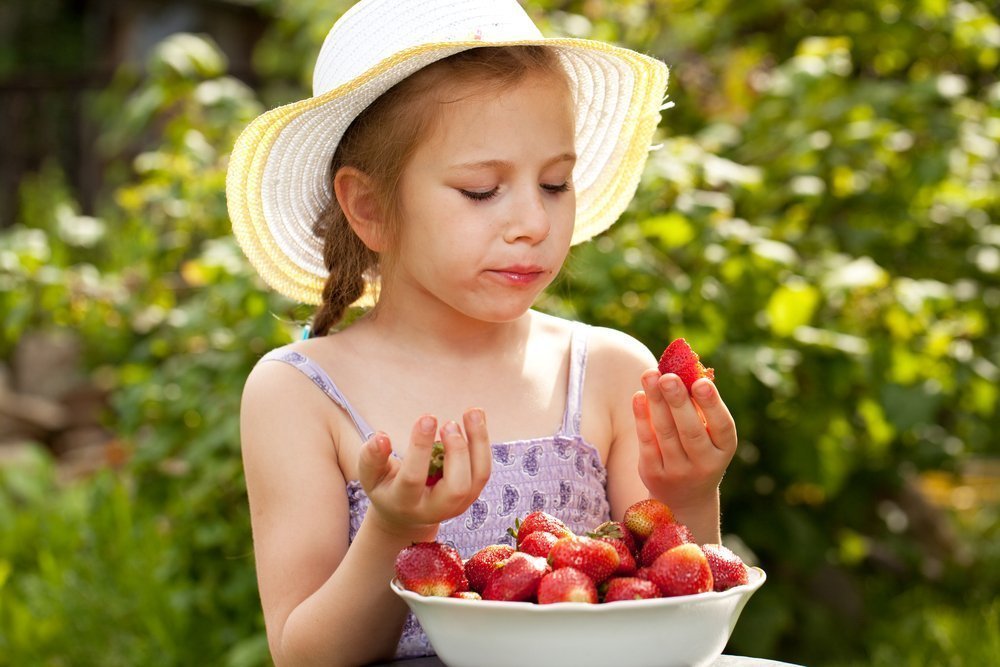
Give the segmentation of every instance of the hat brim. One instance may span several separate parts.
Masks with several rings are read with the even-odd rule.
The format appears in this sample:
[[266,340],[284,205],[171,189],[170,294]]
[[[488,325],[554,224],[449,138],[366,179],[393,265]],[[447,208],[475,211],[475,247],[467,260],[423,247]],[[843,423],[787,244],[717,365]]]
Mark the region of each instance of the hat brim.
[[572,243],[583,242],[608,228],[621,215],[636,191],[659,118],[669,73],[663,62],[636,52],[597,41],[565,38],[544,38],[501,42],[468,41],[425,44],[400,51],[358,77],[323,94],[270,110],[252,121],[235,142],[227,175],[227,200],[235,237],[253,266],[271,288],[298,302],[319,305],[327,273],[322,254],[323,240],[313,232],[313,225],[332,195],[328,171],[334,148],[348,126],[365,107],[402,79],[437,60],[468,49],[528,45],[550,46],[558,53],[565,68],[576,104],[576,147],[578,159],[573,176],[578,208]]

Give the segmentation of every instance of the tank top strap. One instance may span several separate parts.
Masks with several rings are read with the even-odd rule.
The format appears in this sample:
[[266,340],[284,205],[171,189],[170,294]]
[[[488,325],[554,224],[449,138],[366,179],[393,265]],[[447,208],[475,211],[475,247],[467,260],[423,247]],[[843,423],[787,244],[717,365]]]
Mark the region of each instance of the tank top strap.
[[576,436],[580,434],[582,416],[581,407],[587,357],[587,343],[588,325],[575,321],[572,326],[570,349],[570,355],[566,405],[561,432],[563,435]]
[[368,440],[375,432],[360,414],[353,408],[348,400],[325,371],[313,360],[299,352],[282,347],[273,350],[264,355],[258,363],[269,361],[278,361],[283,362],[297,369],[305,375],[333,401],[346,412],[353,422],[363,441]]

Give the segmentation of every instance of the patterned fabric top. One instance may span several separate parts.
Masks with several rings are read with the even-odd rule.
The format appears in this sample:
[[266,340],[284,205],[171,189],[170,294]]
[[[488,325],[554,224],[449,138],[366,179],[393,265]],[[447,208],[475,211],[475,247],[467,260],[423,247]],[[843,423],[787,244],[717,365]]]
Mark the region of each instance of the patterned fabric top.
[[[571,344],[570,369],[565,412],[562,425],[556,433],[548,436],[493,444],[493,464],[491,476],[478,499],[463,514],[441,523],[437,539],[455,547],[465,559],[484,546],[496,543],[514,544],[507,531],[515,519],[535,510],[544,510],[560,518],[576,533],[585,532],[611,518],[606,493],[607,472],[595,448],[580,436],[580,406],[586,363],[586,325],[575,324]],[[375,432],[354,409],[329,377],[316,363],[299,353],[279,347],[261,359],[282,361],[296,367],[306,375],[350,416],[363,440],[367,440]],[[407,619],[396,654],[398,658],[433,655],[434,651],[412,613]],[[347,485],[350,515],[349,538],[353,541],[370,503],[358,480],[350,480]]]

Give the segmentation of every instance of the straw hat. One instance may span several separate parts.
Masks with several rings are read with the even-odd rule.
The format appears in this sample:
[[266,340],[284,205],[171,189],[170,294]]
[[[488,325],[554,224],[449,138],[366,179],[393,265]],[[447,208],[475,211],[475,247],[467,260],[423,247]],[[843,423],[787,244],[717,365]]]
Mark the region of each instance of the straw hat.
[[544,38],[516,0],[362,0],[345,13],[330,30],[314,66],[313,97],[271,110],[252,121],[235,143],[227,176],[227,201],[235,236],[249,260],[270,287],[301,303],[318,304],[328,272],[323,261],[323,240],[312,231],[315,220],[333,195],[328,173],[330,161],[346,128],[369,104],[395,84],[424,66],[461,51],[482,46],[543,45],[554,48],[564,65],[576,104],[576,149],[578,157],[573,176],[577,200],[576,224],[572,243],[582,242],[607,229],[622,213],[635,192],[659,116],[667,81],[667,68],[660,60],[601,42],[564,38]]

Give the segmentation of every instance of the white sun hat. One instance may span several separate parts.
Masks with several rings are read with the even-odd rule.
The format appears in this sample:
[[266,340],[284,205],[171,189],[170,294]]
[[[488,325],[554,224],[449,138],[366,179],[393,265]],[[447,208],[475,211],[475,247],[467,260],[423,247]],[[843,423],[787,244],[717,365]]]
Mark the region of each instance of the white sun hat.
[[268,286],[300,303],[319,304],[328,272],[323,259],[323,240],[314,231],[314,223],[333,195],[328,172],[332,157],[345,130],[368,105],[402,79],[433,62],[467,49],[492,46],[541,45],[553,48],[565,68],[576,107],[576,165],[572,176],[578,204],[572,243],[582,242],[607,229],[621,215],[636,191],[664,100],[669,71],[661,61],[630,50],[591,40],[544,37],[516,0],[362,0],[345,13],[330,30],[315,64],[312,97],[268,111],[252,121],[235,142],[227,175],[227,203],[237,242]]

